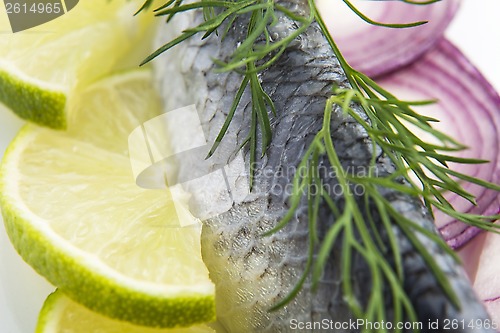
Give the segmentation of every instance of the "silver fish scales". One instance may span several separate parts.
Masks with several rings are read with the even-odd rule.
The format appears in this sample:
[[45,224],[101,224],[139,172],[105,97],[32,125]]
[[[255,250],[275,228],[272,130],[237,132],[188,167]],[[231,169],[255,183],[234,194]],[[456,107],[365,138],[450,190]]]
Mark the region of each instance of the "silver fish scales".
[[[267,311],[291,291],[304,271],[307,262],[308,232],[307,202],[303,201],[292,220],[285,228],[268,237],[261,234],[277,225],[289,208],[290,185],[295,171],[311,141],[322,126],[325,104],[333,86],[348,87],[347,79],[318,25],[314,23],[291,44],[277,62],[258,75],[263,87],[275,103],[277,115],[271,116],[272,140],[264,156],[255,163],[255,183],[249,195],[235,179],[232,206],[228,208],[221,207],[219,214],[204,221],[202,236],[203,257],[215,284],[218,320],[228,332],[330,332],[334,326],[297,329],[299,323],[344,323],[356,320],[342,294],[341,255],[341,241],[335,244],[317,291],[313,294],[309,280],[291,302],[277,311]],[[231,106],[243,76],[236,73],[215,73],[212,58],[225,60],[245,38],[247,32],[242,28],[245,18],[236,19],[223,40],[215,34],[204,40],[195,37],[170,50],[155,61],[155,68],[167,111],[195,103],[208,142],[214,142]],[[421,332],[434,331],[427,325],[438,320],[442,326],[445,319],[472,320],[489,318],[477,299],[461,267],[434,242],[422,235],[418,236],[446,274],[461,304],[457,310],[446,296],[421,256],[399,229],[394,226],[403,260],[404,276],[403,285],[412,302],[422,326]],[[336,108],[332,120],[332,139],[344,169],[360,173],[369,169],[373,151],[369,137],[357,122]],[[248,136],[251,119],[251,96],[247,87],[227,133],[214,156],[207,160],[214,170],[228,163]],[[381,189],[382,193],[399,213],[429,230],[434,230],[433,221],[420,201],[393,190]],[[370,270],[360,255],[353,255],[351,280],[359,302],[365,305],[371,286]],[[160,30],[159,42],[165,43],[202,20],[201,14],[182,13]],[[320,161],[323,183],[331,188],[330,195],[342,208],[342,195],[335,192],[338,182],[326,159]],[[270,33],[278,40],[298,27],[283,14]],[[380,176],[390,175],[395,170],[389,158],[377,148],[375,171]],[[320,239],[336,219],[324,203],[320,211],[318,228]],[[288,4],[296,12],[307,13],[306,2],[297,0]],[[238,178],[248,180],[249,158],[248,148],[244,153],[245,169]],[[197,198],[214,206],[218,206],[218,195]],[[388,319],[392,316],[391,293],[387,290],[386,304]],[[337,332],[359,332],[362,327],[350,326],[333,330]],[[463,327],[454,332],[494,332]],[[381,226],[374,207],[370,207],[375,223]],[[179,160],[181,174],[190,170]],[[355,108],[361,117],[366,118],[361,108]],[[385,241],[387,237],[380,227],[381,236]],[[363,197],[360,192],[358,200],[362,203]],[[393,255],[387,250],[387,259]]]

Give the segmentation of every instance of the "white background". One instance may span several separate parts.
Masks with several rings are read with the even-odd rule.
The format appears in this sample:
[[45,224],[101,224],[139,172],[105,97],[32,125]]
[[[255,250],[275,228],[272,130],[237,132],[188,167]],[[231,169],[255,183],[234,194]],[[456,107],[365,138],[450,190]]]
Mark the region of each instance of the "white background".
[[[0,333],[30,333],[34,331],[38,312],[47,294],[54,290],[51,286],[20,259],[10,244],[3,228],[3,223],[0,224]],[[460,47],[465,54],[469,56],[476,65],[500,92],[500,0],[463,0],[463,4],[457,16],[447,32],[447,36]],[[0,107],[0,158],[8,144],[22,124],[22,122]]]
[[472,61],[495,87],[497,91],[500,91],[500,0],[463,0],[462,5],[456,17],[449,27],[446,34]]

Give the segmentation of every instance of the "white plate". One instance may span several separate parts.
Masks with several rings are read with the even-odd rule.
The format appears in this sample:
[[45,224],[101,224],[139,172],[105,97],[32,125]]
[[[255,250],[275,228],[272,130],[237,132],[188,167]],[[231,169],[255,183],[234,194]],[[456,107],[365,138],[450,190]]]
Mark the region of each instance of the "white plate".
[[[29,333],[34,332],[38,312],[45,298],[54,288],[32,270],[17,254],[9,242],[2,223],[0,225],[0,332],[13,333]],[[500,2],[496,0],[464,0],[461,10],[447,32],[448,37],[458,45],[473,61],[500,92],[500,21],[497,16],[500,11]],[[9,142],[23,123],[0,106],[0,158],[1,158]]]
[[[51,286],[20,258],[10,243],[5,231],[3,221],[0,225],[0,332],[11,333],[29,333],[34,332],[37,316],[43,302],[46,297],[54,288]],[[0,104],[0,158],[1,158],[9,142],[15,135],[23,123]]]

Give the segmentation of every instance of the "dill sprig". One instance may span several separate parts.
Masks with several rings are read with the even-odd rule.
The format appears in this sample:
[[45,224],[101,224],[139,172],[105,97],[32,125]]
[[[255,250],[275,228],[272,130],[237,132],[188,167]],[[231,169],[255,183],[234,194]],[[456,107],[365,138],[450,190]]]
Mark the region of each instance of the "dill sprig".
[[[165,16],[168,22],[179,13],[195,10],[203,11],[204,22],[184,31],[180,35],[151,54],[144,62],[148,62],[162,53],[196,35],[206,38],[215,33],[222,39],[239,16],[247,14],[246,38],[225,61],[214,59],[218,71],[236,71],[244,76],[226,119],[208,155],[212,155],[225,135],[239,104],[244,91],[249,87],[252,101],[250,132],[244,143],[249,145],[251,169],[257,158],[257,138],[261,135],[261,151],[264,156],[271,141],[272,133],[270,118],[275,112],[273,102],[262,86],[257,74],[276,62],[292,41],[305,31],[313,22],[317,22],[346,75],[351,87],[347,89],[332,87],[332,94],[326,102],[322,129],[317,133],[304,155],[293,179],[293,191],[289,199],[290,209],[276,227],[266,234],[271,234],[281,229],[293,219],[302,199],[306,196],[308,207],[309,237],[308,258],[304,272],[291,292],[270,310],[278,309],[295,297],[310,276],[313,289],[317,287],[335,242],[341,242],[343,279],[342,284],[344,298],[355,315],[370,321],[417,321],[415,310],[403,287],[403,264],[395,230],[399,229],[409,240],[425,261],[450,301],[459,309],[460,304],[447,278],[418,236],[424,236],[455,257],[454,253],[439,236],[403,216],[391,204],[380,192],[380,188],[385,188],[421,199],[431,214],[433,209],[437,209],[457,220],[490,231],[498,232],[498,226],[490,222],[500,216],[486,216],[457,212],[442,192],[450,191],[474,204],[476,199],[461,186],[463,180],[500,192],[500,186],[449,169],[447,163],[452,162],[465,164],[486,162],[481,160],[454,157],[451,153],[466,148],[449,136],[433,128],[432,123],[438,120],[417,114],[412,107],[429,103],[401,101],[368,77],[352,68],[344,58],[327,29],[313,0],[306,0],[310,11],[304,16],[294,12],[273,0],[199,0],[185,4],[184,0],[169,0],[154,11],[160,16]],[[385,177],[369,172],[366,176],[351,175],[343,168],[335,149],[331,134],[331,116],[336,105],[363,127],[373,143],[371,166],[375,166],[375,148],[379,147],[395,166],[395,173]],[[369,267],[372,287],[366,304],[360,304],[353,290],[351,260],[354,254],[360,255]],[[342,189],[342,207],[338,206],[323,184],[318,171],[321,158],[326,158],[336,173],[337,180]],[[277,22],[277,12],[295,22],[297,29],[284,38],[275,40],[271,37],[270,28]],[[329,207],[335,220],[320,243],[317,228],[320,205]],[[426,23],[391,24],[373,21],[356,8],[349,0],[341,0],[355,13],[370,24],[395,28],[406,28]],[[394,311],[390,319],[384,308],[385,285],[391,292]],[[421,139],[409,127],[418,127],[440,143],[432,144]],[[370,211],[375,208],[387,241],[382,241],[381,230],[376,229]],[[365,191],[361,202],[350,190],[356,185],[362,185]],[[419,1],[401,0],[407,4],[426,5],[440,0]],[[361,117],[351,105],[360,105],[368,118]],[[254,171],[250,169],[250,181],[252,185]],[[143,7],[151,6],[152,0],[147,0]],[[387,251],[393,254],[390,262],[386,255]]]
[[[250,162],[251,166],[249,184],[252,189],[254,177],[254,167],[258,149],[257,145],[259,134],[262,138],[261,147],[262,157],[265,153],[271,141],[272,132],[270,123],[269,112],[275,114],[274,103],[262,87],[257,74],[270,66],[279,59],[280,55],[285,51],[289,44],[305,31],[313,21],[314,17],[312,13],[306,18],[277,3],[273,0],[253,0],[221,1],[205,0],[184,4],[184,0],[170,0],[154,10],[157,16],[166,16],[168,22],[176,15],[180,13],[199,9],[203,10],[205,21],[194,27],[185,30],[176,38],[159,48],[143,61],[144,64],[186,40],[198,34],[204,39],[215,33],[219,33],[222,40],[238,16],[246,15],[250,17],[246,27],[241,27],[247,31],[246,39],[238,46],[226,61],[214,59],[219,71],[236,71],[244,76],[227,117],[207,157],[212,156],[223,138],[232,120],[246,86],[250,87],[252,102],[252,114],[249,135],[244,141],[250,148]],[[274,40],[268,30],[278,22],[277,12],[282,13],[296,23],[297,29],[287,36],[281,39]]]

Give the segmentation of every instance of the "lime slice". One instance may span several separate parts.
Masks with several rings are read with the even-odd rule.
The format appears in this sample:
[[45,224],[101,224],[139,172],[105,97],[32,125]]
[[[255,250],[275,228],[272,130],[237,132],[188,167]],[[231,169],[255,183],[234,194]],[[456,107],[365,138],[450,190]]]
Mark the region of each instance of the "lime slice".
[[[134,12],[142,5],[142,0],[95,0],[91,1],[80,1],[78,5],[70,11],[54,20],[28,30],[12,34],[6,11],[0,10],[0,100],[22,118],[47,126],[60,129],[66,128],[68,122],[67,118],[68,102],[75,91],[87,85],[117,67],[136,66],[149,54],[154,18],[151,12],[145,12],[133,17]],[[127,61],[121,60],[127,55]],[[143,52],[136,52],[139,48]]]
[[73,299],[91,309],[109,316],[141,325],[165,327],[184,326],[214,320],[214,288],[201,258],[199,224],[179,220],[169,190],[145,190],[135,184],[128,155],[128,134],[144,122],[158,115],[161,108],[158,97],[151,85],[151,73],[147,71],[133,71],[109,78],[92,85],[79,96],[67,131],[61,132],[27,123],[8,148],[0,170],[0,202],[7,232],[16,249],[29,264]]
[[114,320],[91,311],[68,298],[60,291],[56,291],[47,298],[39,315],[36,333],[86,333],[90,332],[109,333],[214,333],[215,331],[206,325],[202,324],[186,328],[160,329],[151,328],[133,325],[129,323]]

